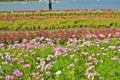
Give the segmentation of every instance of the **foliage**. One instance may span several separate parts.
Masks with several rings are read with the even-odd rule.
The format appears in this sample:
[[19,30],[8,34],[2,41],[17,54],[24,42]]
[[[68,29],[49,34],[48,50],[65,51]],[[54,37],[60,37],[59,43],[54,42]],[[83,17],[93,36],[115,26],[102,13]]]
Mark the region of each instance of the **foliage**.
[[57,18],[59,19],[55,18],[47,18],[49,19],[41,20],[23,20],[7,21],[0,21],[0,30],[10,30],[14,31],[21,30],[31,30],[44,29],[42,30],[50,29],[48,30],[59,29],[74,28],[86,27],[91,28],[107,27],[112,27],[112,26],[116,27],[120,27],[120,22],[119,18],[75,18],[71,19],[69,18],[65,19]]

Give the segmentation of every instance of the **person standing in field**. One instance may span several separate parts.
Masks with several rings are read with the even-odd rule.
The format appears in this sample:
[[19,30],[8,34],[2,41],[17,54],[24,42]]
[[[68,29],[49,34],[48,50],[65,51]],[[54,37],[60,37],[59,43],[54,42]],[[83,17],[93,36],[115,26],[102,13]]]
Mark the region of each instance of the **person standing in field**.
[[49,0],[49,5],[48,3],[49,7],[49,10],[52,10],[52,0]]

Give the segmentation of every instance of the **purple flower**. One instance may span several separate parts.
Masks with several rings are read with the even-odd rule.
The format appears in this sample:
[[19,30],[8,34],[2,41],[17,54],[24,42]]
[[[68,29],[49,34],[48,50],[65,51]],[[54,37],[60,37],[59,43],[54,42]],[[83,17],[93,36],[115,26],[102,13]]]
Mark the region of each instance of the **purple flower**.
[[22,42],[24,44],[27,42],[26,39],[23,39]]
[[36,42],[36,39],[33,39],[28,43],[32,44]]
[[20,77],[24,74],[17,69],[15,69],[13,73],[15,76]]
[[20,44],[14,44],[12,47],[12,49],[14,49],[20,47]]

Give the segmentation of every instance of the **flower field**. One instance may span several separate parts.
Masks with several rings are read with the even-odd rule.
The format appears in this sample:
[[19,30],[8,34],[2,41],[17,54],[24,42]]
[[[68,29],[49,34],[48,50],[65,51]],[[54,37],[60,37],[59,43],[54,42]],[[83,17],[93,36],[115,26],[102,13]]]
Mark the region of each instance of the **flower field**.
[[[1,29],[0,34],[0,80],[119,80],[120,78],[120,30],[118,25],[118,27],[113,24],[109,25],[110,28],[102,24],[112,22],[116,19],[116,23],[118,24],[119,20],[118,21],[119,15],[113,15],[112,15],[113,16],[107,16],[105,19],[105,15],[103,14],[104,16],[100,17],[95,16],[94,21],[90,19],[94,19],[92,18],[91,14],[89,19],[87,17],[88,21],[84,25],[92,24],[92,25],[97,22],[97,18],[98,18],[104,21],[99,21],[102,26],[97,27],[94,24],[94,28],[86,26],[87,27],[77,28],[73,27],[71,28],[67,28],[63,27],[61,30],[61,24],[63,25],[67,23],[67,22],[72,23],[68,21],[58,24],[59,28],[50,28],[52,29],[44,28],[47,30],[42,30],[37,28],[35,29],[30,29],[26,28],[22,29],[18,28],[17,30],[12,27],[14,26],[11,26],[11,29],[6,30]],[[15,19],[15,15],[10,15],[13,17],[7,16],[8,20],[6,20],[5,21],[2,17],[0,23],[3,21],[4,22],[0,25],[7,25],[7,24],[3,23],[9,21],[8,22],[8,28],[9,28],[10,24],[9,23],[10,22],[14,21],[13,16]],[[85,17],[80,17],[80,15],[76,18],[71,18],[70,20],[71,15],[69,15],[66,13],[67,14],[66,18],[69,20],[77,21],[84,22]],[[24,16],[23,21],[25,20],[34,25],[33,20],[29,18],[28,21]],[[50,21],[54,20],[55,18],[55,22],[57,20],[58,16],[57,16],[50,18]],[[42,16],[43,19],[45,19],[44,25],[50,25],[50,22],[48,23],[46,22],[46,18]],[[39,16],[39,19],[36,19],[36,22],[39,21],[41,16]],[[23,16],[23,15],[16,18],[17,20]],[[18,23],[14,23],[10,25],[19,24],[19,20]],[[62,15],[59,16],[62,20]]]
[[[37,79],[44,80],[48,80],[46,79],[53,80],[71,80],[69,79],[75,80],[86,79],[105,80],[103,79],[112,80],[110,79],[115,80],[119,79],[120,71],[120,65],[119,67],[120,61],[120,57],[119,59],[120,53],[120,31],[113,28],[114,29],[103,29],[89,30],[88,34],[85,29],[81,29],[81,34],[78,34],[79,36],[78,38],[77,34],[77,33],[72,35],[72,37],[69,33],[73,31],[68,32],[65,30],[60,32],[59,34],[56,30],[56,32],[59,38],[50,38],[49,36],[39,37],[34,37],[33,39],[29,39],[29,40],[23,38],[21,42],[18,43],[17,40],[12,44],[1,43],[0,46],[0,77],[1,79],[14,80],[22,80],[26,79],[31,80],[39,80]],[[58,35],[62,33],[63,35]],[[68,37],[69,38],[64,38],[64,37]],[[44,32],[41,33],[45,34]],[[72,32],[75,33],[75,32],[76,31]]]

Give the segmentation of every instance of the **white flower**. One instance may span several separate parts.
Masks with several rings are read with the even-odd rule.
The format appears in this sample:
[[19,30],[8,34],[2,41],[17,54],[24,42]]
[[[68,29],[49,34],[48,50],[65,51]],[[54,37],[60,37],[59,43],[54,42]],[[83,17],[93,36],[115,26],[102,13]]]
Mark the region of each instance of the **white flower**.
[[0,53],[0,56],[2,56],[2,53]]
[[68,68],[68,69],[75,66],[74,65],[74,64],[73,63],[69,65]]
[[4,73],[1,66],[0,67],[0,73],[4,74]]
[[57,75],[61,74],[62,72],[61,71],[57,71],[56,74]]
[[75,60],[74,58],[74,62],[77,62],[78,61],[77,57]]

